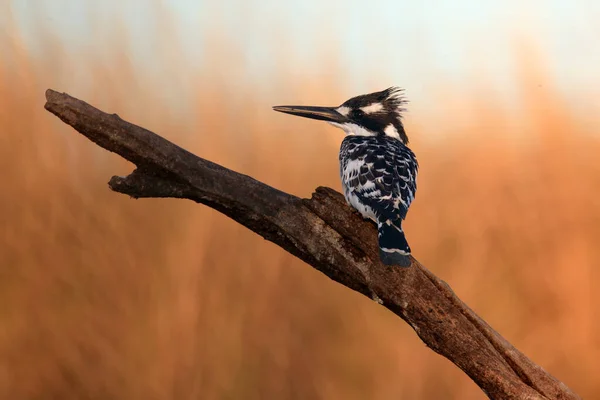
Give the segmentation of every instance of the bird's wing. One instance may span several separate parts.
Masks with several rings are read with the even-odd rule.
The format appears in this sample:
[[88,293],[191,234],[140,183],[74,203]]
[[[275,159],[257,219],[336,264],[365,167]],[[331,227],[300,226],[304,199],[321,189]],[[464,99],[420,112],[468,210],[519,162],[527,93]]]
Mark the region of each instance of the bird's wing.
[[368,137],[347,137],[341,150],[346,152],[345,157],[346,161],[342,173],[342,178],[347,190],[356,195],[362,203],[371,208],[377,216],[394,221],[399,218],[403,220],[406,216],[409,207],[414,199],[416,191],[416,181],[418,170],[418,163],[412,151],[395,139]]

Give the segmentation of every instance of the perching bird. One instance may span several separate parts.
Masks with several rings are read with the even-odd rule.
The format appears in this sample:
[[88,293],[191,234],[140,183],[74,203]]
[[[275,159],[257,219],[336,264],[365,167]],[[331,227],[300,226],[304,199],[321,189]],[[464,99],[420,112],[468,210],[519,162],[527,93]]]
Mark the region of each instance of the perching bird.
[[339,155],[341,180],[346,201],[364,217],[373,220],[377,225],[381,261],[387,265],[411,266],[409,256],[411,251],[402,228],[402,222],[405,218],[410,205],[415,198],[418,163],[414,154],[407,146],[408,140],[402,121],[403,106],[406,102],[402,95],[403,90],[396,87],[392,87],[382,91],[351,98],[338,107],[288,106],[274,106],[273,110],[285,113],[325,121],[345,131],[346,136],[342,142]]

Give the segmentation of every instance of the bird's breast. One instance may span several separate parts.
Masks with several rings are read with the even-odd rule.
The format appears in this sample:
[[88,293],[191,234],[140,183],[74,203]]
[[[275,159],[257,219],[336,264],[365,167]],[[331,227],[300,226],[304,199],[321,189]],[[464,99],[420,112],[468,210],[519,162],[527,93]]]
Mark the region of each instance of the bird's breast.
[[347,203],[361,214],[365,218],[376,221],[375,211],[369,206],[363,203],[356,193],[356,190],[360,190],[361,185],[358,182],[358,177],[360,173],[360,167],[364,164],[364,160],[354,159],[341,159],[341,169],[340,169],[343,192]]

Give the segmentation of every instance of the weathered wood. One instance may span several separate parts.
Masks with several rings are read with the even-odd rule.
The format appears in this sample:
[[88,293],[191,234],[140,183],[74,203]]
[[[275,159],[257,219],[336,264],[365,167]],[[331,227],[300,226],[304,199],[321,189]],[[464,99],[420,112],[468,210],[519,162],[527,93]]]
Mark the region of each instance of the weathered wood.
[[407,322],[428,347],[455,363],[492,399],[579,399],[577,395],[566,386],[530,360],[496,332],[455,295],[448,285],[415,260],[409,268],[397,268],[385,266],[379,262],[376,231],[372,223],[362,219],[346,205],[341,194],[331,189],[319,187],[310,199],[302,199],[275,189],[252,178],[198,157],[150,131],[123,120],[115,114],[107,114],[82,101],[63,93],[47,90],[45,108],[101,147],[116,153],[135,164],[137,168],[128,177],[113,177],[108,184],[112,190],[135,197],[164,197],[185,198],[212,207],[298,257],[330,278],[376,301]]

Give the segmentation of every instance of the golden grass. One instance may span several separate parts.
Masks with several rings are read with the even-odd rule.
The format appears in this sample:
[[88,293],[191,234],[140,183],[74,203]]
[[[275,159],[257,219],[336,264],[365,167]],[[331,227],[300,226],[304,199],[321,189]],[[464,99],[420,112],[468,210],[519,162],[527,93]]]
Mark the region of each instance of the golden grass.
[[[202,156],[306,198],[318,184],[338,188],[337,149],[341,134],[319,123],[279,118],[270,109],[270,98],[252,85],[229,88],[221,74],[223,60],[236,55],[226,43],[214,43],[216,59],[191,78],[170,79],[182,68],[168,46],[159,47],[156,57],[171,74],[152,75],[129,60],[126,41],[114,48],[109,58],[68,54],[54,36],[45,37],[44,55],[31,54],[15,30],[13,36],[1,39],[9,61],[0,66],[0,298],[0,399],[224,399],[305,398],[350,399],[485,398],[478,388],[452,364],[428,350],[405,324],[372,302],[332,282],[283,251],[206,207],[178,200],[132,200],[108,190],[106,183],[111,174],[126,174],[132,166],[88,142],[43,109],[45,88],[65,91],[159,133]],[[422,166],[418,195],[406,224],[415,256],[452,285],[458,295],[519,348],[586,398],[600,397],[600,330],[597,312],[600,296],[592,284],[598,280],[600,224],[600,146],[593,127],[581,122],[531,60],[524,60],[520,78],[524,87],[522,116],[518,120],[492,100],[464,95],[460,113],[444,116],[444,138],[437,141],[422,140],[433,133],[408,125]],[[323,99],[325,91],[341,92],[325,79],[306,89],[281,81],[281,92],[304,99]],[[192,111],[182,112],[161,89],[197,88],[190,97],[176,99]],[[244,119],[244,131],[231,115]],[[542,80],[545,87],[527,84]]]

